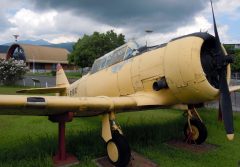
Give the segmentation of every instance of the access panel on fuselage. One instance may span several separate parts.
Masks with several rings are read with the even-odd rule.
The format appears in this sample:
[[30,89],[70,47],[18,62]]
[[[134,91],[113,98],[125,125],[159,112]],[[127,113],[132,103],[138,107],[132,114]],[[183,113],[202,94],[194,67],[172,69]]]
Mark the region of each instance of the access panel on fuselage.
[[134,57],[132,61],[131,72],[131,78],[133,86],[135,92],[140,91],[144,90],[143,89],[143,85],[140,77],[139,65],[140,67],[140,56],[142,55],[137,56],[139,57]]
[[131,73],[131,69],[133,58],[132,58],[125,61],[119,63],[112,67],[112,70],[116,72],[117,72],[118,78],[118,85],[119,91],[121,96],[125,95],[129,95],[134,93],[134,90],[132,82]]
[[141,57],[140,55],[139,66],[139,72],[141,81],[143,84],[144,89],[145,91],[149,91],[153,90],[152,87],[153,83],[163,77],[164,77],[163,60],[164,52],[164,48],[160,48],[144,53]]
[[117,73],[113,72],[111,67],[104,69],[93,74],[89,75],[86,81],[86,85],[87,89],[86,90],[87,96],[119,96],[119,92],[117,80]]

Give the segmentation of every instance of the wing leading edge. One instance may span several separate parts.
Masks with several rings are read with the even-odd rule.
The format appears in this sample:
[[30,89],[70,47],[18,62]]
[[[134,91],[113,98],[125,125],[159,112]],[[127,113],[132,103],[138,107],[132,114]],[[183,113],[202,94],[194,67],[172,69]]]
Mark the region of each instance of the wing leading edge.
[[59,114],[67,112],[74,112],[76,116],[88,116],[95,115],[113,110],[116,110],[114,111],[129,109],[133,108],[137,106],[136,102],[133,98],[129,97],[112,97],[114,98],[106,97],[76,97],[54,96],[32,96],[10,95],[0,95],[0,115],[43,115],[41,116],[54,115]]
[[231,86],[229,87],[229,91],[232,92],[240,90],[240,85],[234,85],[236,86]]
[[136,95],[117,97],[108,97],[104,96],[92,97],[79,97],[57,96],[40,96],[18,95],[0,95],[0,115],[39,115],[43,116],[54,115],[63,113],[68,112],[74,112],[76,116],[91,116],[100,114],[105,112],[114,111],[119,112],[127,110],[131,110],[138,109],[145,106],[158,106],[163,105],[162,101],[154,95],[148,94],[134,94]]

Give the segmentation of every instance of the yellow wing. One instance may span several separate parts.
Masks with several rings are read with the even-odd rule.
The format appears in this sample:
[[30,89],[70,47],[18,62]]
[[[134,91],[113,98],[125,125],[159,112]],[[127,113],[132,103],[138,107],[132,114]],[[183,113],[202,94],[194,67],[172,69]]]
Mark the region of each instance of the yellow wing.
[[229,91],[232,92],[239,90],[240,90],[240,85],[235,85],[237,86],[231,86],[229,87]]
[[89,116],[98,114],[112,110],[129,109],[136,106],[135,100],[130,97],[118,97],[114,98],[102,97],[77,97],[55,96],[32,96],[10,95],[0,95],[0,114],[3,115],[52,115],[59,114],[67,112],[74,112],[76,116]]
[[116,97],[108,97],[104,96],[94,97],[79,97],[57,96],[38,96],[16,95],[0,95],[0,115],[39,115],[43,116],[54,115],[63,113],[68,112],[74,112],[76,116],[91,116],[100,114],[106,112],[113,111],[120,112],[130,110],[138,109],[147,106],[159,106],[163,105],[163,101],[153,94],[135,94],[130,96]]

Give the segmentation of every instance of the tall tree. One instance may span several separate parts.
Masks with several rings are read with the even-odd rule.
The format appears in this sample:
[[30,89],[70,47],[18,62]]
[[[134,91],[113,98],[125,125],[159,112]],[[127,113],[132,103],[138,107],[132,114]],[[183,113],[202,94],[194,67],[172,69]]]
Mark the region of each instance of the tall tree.
[[231,64],[231,68],[232,72],[240,72],[240,49],[236,49],[234,46],[234,44],[232,45],[224,45],[225,48],[228,54],[233,55],[234,55],[234,63]]
[[100,57],[114,49],[124,44],[125,42],[125,36],[122,34],[117,34],[112,30],[111,30],[104,33],[95,32],[91,35],[85,35],[77,41],[77,43],[73,46],[73,50],[71,54],[69,54],[68,59],[69,63],[73,63],[83,68],[84,67],[89,67],[93,64],[94,60]]
[[238,49],[236,49],[234,53],[234,62],[231,67],[232,67],[232,71],[235,72],[240,72],[240,50]]

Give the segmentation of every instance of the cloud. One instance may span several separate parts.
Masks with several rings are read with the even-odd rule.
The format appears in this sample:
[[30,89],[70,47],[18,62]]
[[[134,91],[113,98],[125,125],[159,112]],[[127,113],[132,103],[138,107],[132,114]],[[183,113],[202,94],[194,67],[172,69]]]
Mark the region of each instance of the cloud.
[[77,0],[70,0],[66,1],[62,0],[32,0],[38,10],[45,10],[54,9],[60,12],[67,11],[73,12],[76,17],[80,15],[87,18],[91,18],[92,20],[96,20],[106,25],[110,25],[114,27],[121,27],[126,29],[130,29],[134,32],[144,32],[145,29],[152,29],[159,32],[169,32],[173,30],[177,27],[184,25],[192,20],[195,14],[200,11],[204,8],[204,0],[195,1],[187,0],[153,0],[149,1],[141,0],[130,0],[132,1],[124,0],[103,0],[105,1],[93,0],[89,1],[83,0],[75,1]]
[[12,15],[8,16],[8,22],[12,24],[7,27],[7,28],[4,33],[0,33],[0,42],[4,42],[1,40],[5,40],[5,42],[9,42],[14,40],[13,39],[12,35],[14,34],[18,34],[20,35],[20,39],[37,39],[41,38],[43,34],[47,35],[55,32],[54,18],[57,14],[58,13],[54,11],[50,11],[43,13],[36,13],[29,9],[22,8],[17,11]]
[[200,16],[195,16],[194,20],[191,24],[183,26],[178,28],[174,31],[167,33],[154,33],[150,35],[145,34],[145,35],[138,39],[138,42],[142,44],[143,45],[146,41],[147,40],[149,45],[155,45],[168,42],[169,41],[174,38],[188,34],[201,31],[208,31],[212,28],[212,24],[204,17],[199,15]]
[[30,9],[22,8],[17,11],[14,15],[9,17],[8,20],[11,24],[11,25],[5,33],[0,35],[0,37],[5,38],[8,36],[12,37],[13,34],[20,34],[20,39],[44,39],[50,42],[56,43],[77,41],[79,37],[85,34],[90,34],[94,31],[106,32],[111,29],[115,29],[117,32],[121,32],[121,29],[118,29],[83,16],[76,16],[69,12],[68,11],[64,12],[59,12],[55,10],[50,10],[42,12],[38,11],[34,11]]
[[[127,39],[138,38],[145,42],[147,38],[152,41],[159,41],[158,43],[166,42],[172,38],[201,30],[213,33],[210,4],[208,0],[200,0],[196,1],[186,0],[152,0],[148,1],[142,0],[120,0],[106,0],[102,1],[96,0],[40,0],[21,0],[23,1],[13,0],[14,2],[6,0],[0,0],[3,6],[0,10],[0,29],[2,33],[0,35],[0,42],[13,40],[12,34],[20,34],[20,39],[44,39],[55,43],[62,42],[75,41],[84,34],[92,34],[94,31],[105,32],[112,29],[116,32],[125,34]],[[219,31],[223,42],[232,39],[234,34],[235,39],[240,38],[235,36],[239,31],[239,25],[240,14],[238,11],[240,7],[240,0],[231,0],[227,2],[224,0],[215,0],[214,5]],[[145,29],[154,30],[152,34],[146,36]],[[231,22],[232,19],[235,23]]]
[[36,31],[38,34],[54,31],[55,25],[54,18],[57,14],[57,12],[53,11],[49,11],[45,13],[37,13],[32,11],[28,9],[23,8],[16,12],[16,13],[13,17],[9,18],[9,23],[10,21],[19,32],[18,33],[28,32],[28,34],[34,34]]
[[63,32],[66,31],[81,35],[85,34],[90,34],[94,31],[97,31],[104,32],[111,29],[114,29],[114,27],[105,24],[87,17],[83,16],[77,16],[72,14],[72,12],[71,12],[65,11],[67,12],[59,12],[54,21],[55,21],[55,25],[59,31]]
[[2,14],[1,10],[0,13],[0,30],[2,34],[5,30],[7,30],[10,25],[11,27],[11,24],[8,20],[4,14]]
[[[228,0],[230,1],[222,0],[217,0],[213,2],[214,11],[219,34],[221,42],[226,43],[239,43],[240,41],[240,36],[237,34],[240,34],[240,11],[239,13],[240,7],[240,0]],[[209,4],[204,10],[199,13],[201,15],[207,18],[210,22],[212,25],[212,17],[211,8]],[[212,27],[209,31],[213,34],[214,34],[213,29],[213,25]]]
[[228,15],[233,19],[239,18],[240,16],[239,9],[240,11],[240,0],[232,0],[228,1],[224,0],[220,0],[216,3],[215,8],[218,13],[223,13]]

